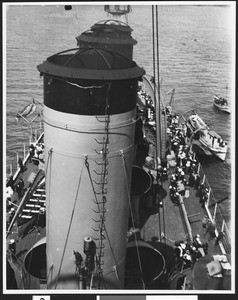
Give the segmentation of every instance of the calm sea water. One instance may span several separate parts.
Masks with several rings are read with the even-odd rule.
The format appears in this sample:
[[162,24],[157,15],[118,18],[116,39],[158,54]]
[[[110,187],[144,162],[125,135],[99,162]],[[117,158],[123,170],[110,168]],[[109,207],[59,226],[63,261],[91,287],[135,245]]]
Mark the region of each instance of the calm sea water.
[[[175,87],[175,110],[181,113],[193,109],[216,131],[230,144],[226,162],[222,162],[215,158],[203,159],[202,164],[217,200],[229,195],[229,199],[221,204],[221,208],[226,219],[230,222],[230,208],[232,187],[231,182],[231,161],[232,157],[231,128],[231,117],[215,110],[213,106],[213,97],[214,93],[225,95],[233,106],[236,99],[232,99],[232,47],[233,43],[231,7],[227,6],[172,6],[164,5],[159,7],[160,73],[162,80],[162,92],[167,92]],[[92,26],[97,21],[108,19],[102,5],[73,5],[72,10],[66,11],[63,5],[12,5],[7,7],[6,18],[6,89],[6,142],[7,166],[16,156],[16,151],[22,154],[22,143],[28,141],[29,127],[22,122],[16,123],[15,114],[31,101],[32,97],[43,103],[43,93],[42,80],[39,76],[36,66],[44,61],[49,56],[60,51],[77,47],[75,37]],[[133,29],[133,36],[138,42],[134,50],[134,59],[140,67],[144,67],[148,74],[153,74],[152,67],[152,36],[151,7],[147,5],[132,6],[132,11],[129,15],[129,24]]]

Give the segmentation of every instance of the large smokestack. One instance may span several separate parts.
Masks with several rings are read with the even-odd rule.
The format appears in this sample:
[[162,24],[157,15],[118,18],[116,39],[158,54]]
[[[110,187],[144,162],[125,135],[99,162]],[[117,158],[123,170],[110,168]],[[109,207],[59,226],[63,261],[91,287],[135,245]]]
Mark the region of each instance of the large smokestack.
[[130,59],[134,58],[133,57],[133,46],[137,44],[136,40],[132,38],[131,34],[133,30],[129,25],[122,22],[118,20],[104,20],[106,21],[101,21],[95,24],[88,30],[84,32],[77,37],[76,37],[78,48],[85,48],[94,47],[98,49],[103,49],[115,52],[125,56]]
[[[134,132],[135,126],[134,118],[136,105],[138,80],[145,74],[144,70],[138,67],[135,62],[121,55],[104,50],[92,49],[85,49],[81,50],[77,48],[58,53],[49,58],[37,68],[44,77],[44,133],[46,160],[45,158],[47,213],[46,231],[47,239],[47,268],[46,273],[50,275],[47,283],[48,289],[79,289],[83,277],[87,287],[89,279],[95,278],[90,288],[115,289],[123,288],[124,280],[124,270],[126,250],[126,236],[128,223],[130,186],[133,158]],[[80,271],[81,265],[77,259],[81,254],[82,259],[87,261],[84,251],[84,242],[89,236],[96,244],[95,270]]]

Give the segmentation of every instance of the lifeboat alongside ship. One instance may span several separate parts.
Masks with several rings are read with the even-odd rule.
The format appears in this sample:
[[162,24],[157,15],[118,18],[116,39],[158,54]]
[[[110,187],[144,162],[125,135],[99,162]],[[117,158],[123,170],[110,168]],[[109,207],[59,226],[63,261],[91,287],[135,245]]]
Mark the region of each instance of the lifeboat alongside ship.
[[[112,20],[98,23],[77,37],[78,48],[57,53],[37,67],[44,81],[44,131],[30,145],[29,152],[15,174],[8,179],[7,210],[7,289],[90,290],[147,289],[160,290],[171,289],[190,290],[215,289],[231,290],[230,242],[227,229],[226,243],[218,239],[220,233],[226,230],[225,223],[215,224],[216,212],[213,216],[209,209],[210,194],[211,190],[194,152],[185,135],[187,126],[179,124],[179,118],[170,107],[160,109],[153,78],[145,75],[145,71],[132,60],[135,41],[131,36],[132,29],[124,23]],[[207,222],[214,229],[204,234],[203,219],[205,214]],[[193,131],[202,130],[204,123],[199,118],[197,130],[193,118]],[[213,241],[206,238],[207,233],[211,234]],[[201,185],[199,179],[202,175]]]
[[216,95],[214,97],[214,101],[213,103],[215,107],[219,109],[219,110],[230,114],[231,112],[231,110],[228,104],[228,101],[224,98],[220,96]]
[[192,114],[188,119],[186,125],[190,128],[191,132],[192,138],[199,141],[203,147],[204,147],[214,155],[218,157],[220,159],[224,161],[226,159],[227,149],[228,148],[227,144],[222,138],[219,134],[212,130],[209,130],[208,126],[202,119],[199,115],[195,114]]

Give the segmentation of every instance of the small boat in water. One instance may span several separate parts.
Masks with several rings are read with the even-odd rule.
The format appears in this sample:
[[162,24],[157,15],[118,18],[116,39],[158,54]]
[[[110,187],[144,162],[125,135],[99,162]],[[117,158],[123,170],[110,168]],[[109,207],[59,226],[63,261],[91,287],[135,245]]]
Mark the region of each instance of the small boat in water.
[[215,95],[214,98],[214,106],[218,108],[218,109],[222,111],[230,114],[231,112],[231,110],[226,99],[222,97]]
[[201,146],[207,148],[211,153],[219,158],[224,161],[226,157],[227,151],[227,144],[218,133],[209,129],[208,125],[201,119],[201,117],[196,114],[193,114],[188,118],[187,125],[191,131],[191,137],[200,142]]

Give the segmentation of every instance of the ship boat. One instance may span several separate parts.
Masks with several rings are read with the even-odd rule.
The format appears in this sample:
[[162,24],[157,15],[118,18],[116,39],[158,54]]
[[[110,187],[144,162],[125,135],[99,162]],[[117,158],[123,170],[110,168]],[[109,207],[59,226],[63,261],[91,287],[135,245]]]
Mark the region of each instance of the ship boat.
[[205,148],[220,159],[224,161],[226,159],[227,149],[227,144],[222,138],[219,134],[212,130],[209,130],[209,127],[205,123],[200,116],[196,114],[192,114],[188,119],[186,123],[191,131],[191,138],[193,138],[201,143],[201,146]]
[[[6,186],[6,227],[7,245],[6,266],[7,290],[21,289],[28,290],[101,290],[138,290],[182,290],[231,290],[231,242],[228,227],[219,213],[218,205],[212,197],[211,188],[191,146],[185,136],[186,126],[179,123],[179,118],[169,105],[163,109],[158,82],[153,76],[149,76],[132,60],[135,41],[131,36],[132,29],[125,23],[112,20],[107,20],[93,25],[91,29],[77,37],[78,48],[71,49],[52,55],[37,67],[44,82],[44,104],[42,114],[44,125],[31,139],[28,152],[14,174],[8,178]],[[156,20],[158,13],[153,5],[152,10]]]
[[216,96],[215,94],[213,103],[215,107],[219,109],[219,110],[230,114],[231,112],[231,110],[226,99],[217,95]]

